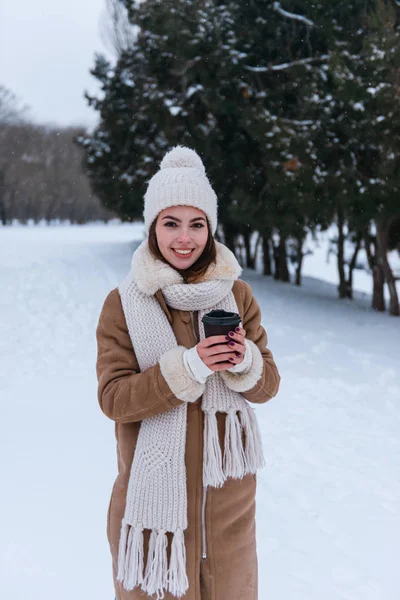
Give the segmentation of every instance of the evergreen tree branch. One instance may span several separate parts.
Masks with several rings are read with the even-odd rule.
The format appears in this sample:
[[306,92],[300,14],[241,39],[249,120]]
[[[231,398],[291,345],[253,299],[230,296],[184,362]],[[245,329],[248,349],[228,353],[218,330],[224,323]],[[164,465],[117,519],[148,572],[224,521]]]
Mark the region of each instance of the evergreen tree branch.
[[293,13],[291,13],[283,9],[280,2],[274,2],[273,5],[273,9],[283,16],[284,16],[293,20],[296,20],[304,23],[310,27],[314,27],[314,23],[310,20],[304,16]]
[[274,65],[267,67],[253,67],[249,65],[245,65],[245,69],[252,72],[259,73],[277,71],[283,70],[294,66],[306,64],[321,60],[325,60],[329,58],[329,54],[325,54],[318,57],[310,57],[289,62],[278,65]]

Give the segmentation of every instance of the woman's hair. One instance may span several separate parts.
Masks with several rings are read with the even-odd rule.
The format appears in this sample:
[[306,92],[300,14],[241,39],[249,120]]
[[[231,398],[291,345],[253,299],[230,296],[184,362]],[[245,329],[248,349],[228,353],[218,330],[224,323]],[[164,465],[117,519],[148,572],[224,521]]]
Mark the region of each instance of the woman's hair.
[[[207,242],[201,255],[193,265],[184,270],[177,269],[184,279],[185,283],[194,283],[201,279],[211,264],[216,262],[216,247],[214,238],[211,232],[210,225],[207,218],[208,235]],[[169,264],[160,251],[158,245],[156,234],[157,217],[152,223],[149,230],[148,243],[151,254],[157,259],[167,264]]]

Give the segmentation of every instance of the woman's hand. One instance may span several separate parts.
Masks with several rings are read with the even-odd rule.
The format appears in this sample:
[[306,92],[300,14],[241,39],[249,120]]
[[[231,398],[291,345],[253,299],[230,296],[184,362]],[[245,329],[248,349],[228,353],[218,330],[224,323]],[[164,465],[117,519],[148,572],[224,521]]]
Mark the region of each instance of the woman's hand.
[[212,336],[204,339],[196,345],[197,352],[201,359],[208,368],[214,371],[225,370],[237,364],[240,364],[243,360],[246,348],[244,343],[246,331],[242,328],[238,326],[234,331],[229,332],[228,336],[221,335],[219,336]]

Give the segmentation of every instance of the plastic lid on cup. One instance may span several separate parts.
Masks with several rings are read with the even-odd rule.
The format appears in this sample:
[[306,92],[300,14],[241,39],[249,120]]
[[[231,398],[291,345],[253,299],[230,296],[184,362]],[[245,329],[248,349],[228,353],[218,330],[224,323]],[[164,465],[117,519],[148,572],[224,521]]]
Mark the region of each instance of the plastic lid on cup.
[[209,325],[221,326],[226,325],[238,325],[241,320],[240,314],[233,312],[229,312],[222,310],[213,310],[203,316],[202,321],[203,323],[207,323]]

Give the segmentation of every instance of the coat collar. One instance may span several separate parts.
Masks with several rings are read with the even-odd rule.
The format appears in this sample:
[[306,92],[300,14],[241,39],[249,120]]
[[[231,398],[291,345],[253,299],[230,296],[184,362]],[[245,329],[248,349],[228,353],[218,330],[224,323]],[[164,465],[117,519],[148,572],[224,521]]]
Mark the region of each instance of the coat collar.
[[[157,291],[165,286],[174,284],[183,283],[183,277],[171,266],[159,260],[154,258],[149,249],[147,238],[138,247],[133,255],[131,265],[131,277],[135,282],[140,290],[147,295],[154,295]],[[228,249],[225,245],[215,240],[217,253],[216,254],[216,263],[210,266],[201,280],[206,281],[218,279],[225,279],[237,280],[242,272],[242,269],[232,251]]]

